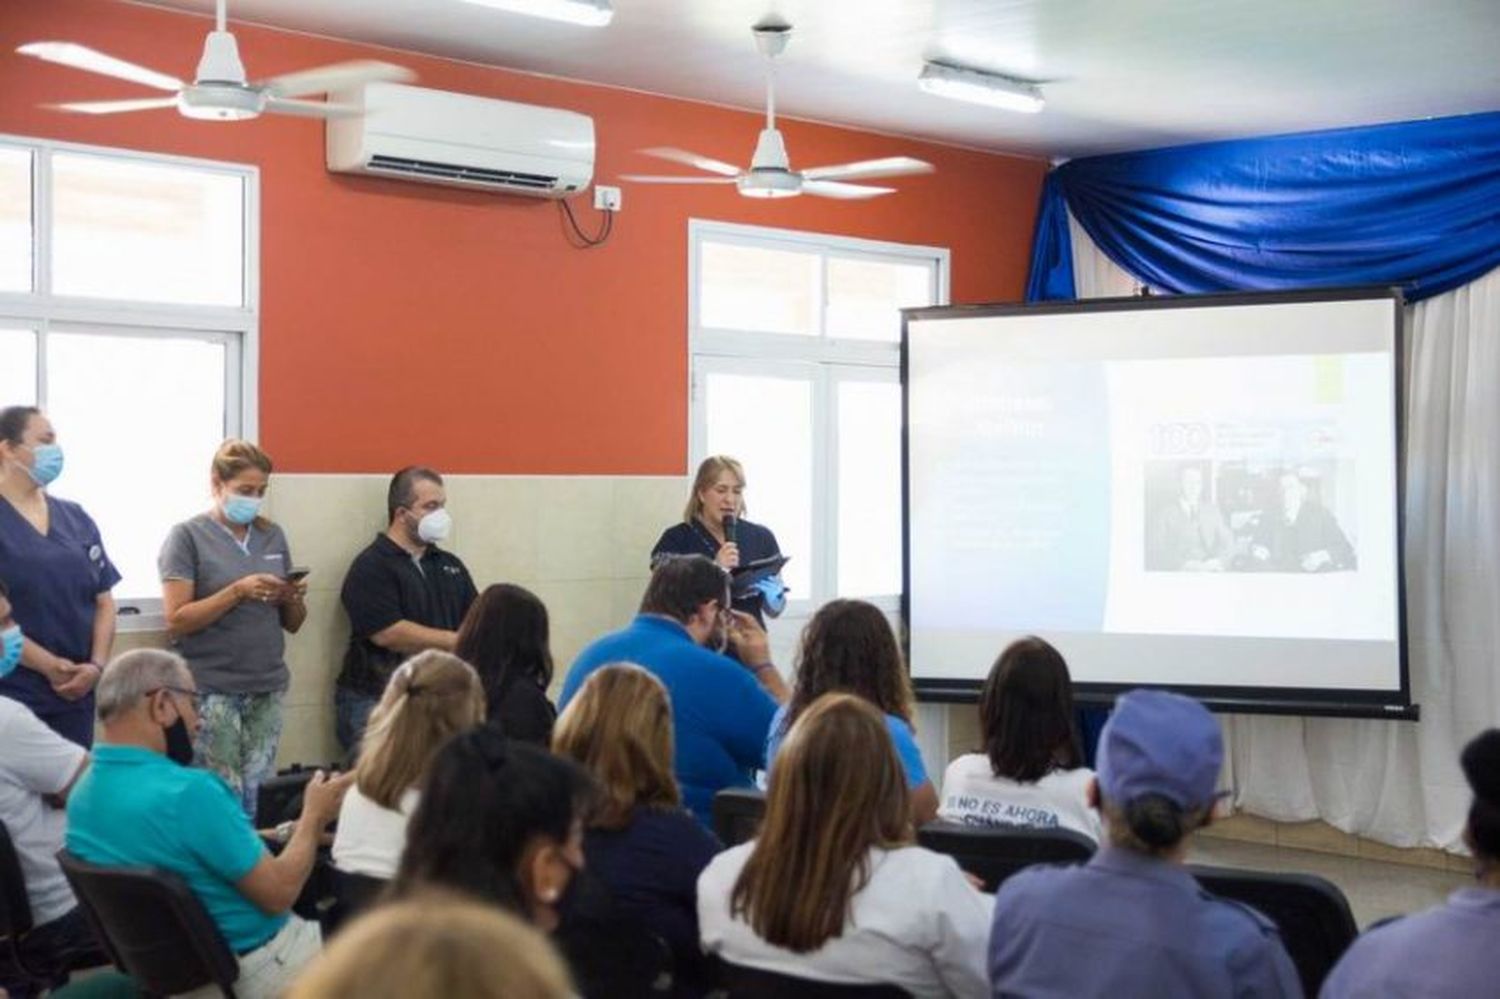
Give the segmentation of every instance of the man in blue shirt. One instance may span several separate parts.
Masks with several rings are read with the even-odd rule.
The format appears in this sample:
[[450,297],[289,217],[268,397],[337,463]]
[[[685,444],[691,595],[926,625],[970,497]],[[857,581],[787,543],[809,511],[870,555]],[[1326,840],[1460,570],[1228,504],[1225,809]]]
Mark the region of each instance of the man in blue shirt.
[[1167,996],[1220,997],[1301,997],[1301,982],[1273,924],[1251,908],[1204,892],[1183,865],[1191,832],[1208,823],[1224,749],[1217,722],[1198,701],[1165,691],[1137,690],[1120,697],[1101,737],[1091,802],[1105,814],[1108,841],[1086,865],[1075,867],[1034,866],[1009,878],[997,893],[990,945],[990,977],[993,996],[1062,997]]
[[[705,826],[712,827],[712,796],[725,787],[751,787],[751,771],[764,767],[764,739],[778,703],[786,701],[786,687],[770,658],[766,634],[749,614],[730,611],[729,575],[705,556],[693,555],[664,560],[652,574],[637,617],[627,628],[596,640],[579,655],[566,676],[559,707],[564,708],[592,672],[611,663],[627,662],[639,665],[661,680],[670,695],[674,722],[675,770],[685,804]],[[742,662],[737,662],[711,649],[721,648],[732,642]]]
[[278,995],[322,943],[316,926],[288,913],[312,869],[320,834],[335,817],[352,774],[329,780],[320,773],[307,785],[302,813],[289,843],[279,855],[271,856],[247,819],[236,796],[216,773],[189,767],[192,732],[200,726],[193,677],[181,657],[163,650],[141,649],[122,654],[105,669],[98,688],[98,709],[103,731],[90,768],[68,799],[67,849],[85,861],[113,866],[157,866],[181,875],[241,961],[235,994],[246,997]]

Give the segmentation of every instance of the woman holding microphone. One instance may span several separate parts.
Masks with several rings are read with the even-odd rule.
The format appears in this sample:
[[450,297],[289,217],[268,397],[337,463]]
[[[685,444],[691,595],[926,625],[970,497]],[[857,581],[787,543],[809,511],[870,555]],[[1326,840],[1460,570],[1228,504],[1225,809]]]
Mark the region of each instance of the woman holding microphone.
[[211,486],[214,503],[210,510],[172,527],[159,556],[165,616],[174,647],[187,660],[202,696],[198,710],[204,723],[195,739],[195,762],[219,774],[240,798],[243,808],[253,821],[259,785],[272,773],[282,722],[282,697],[290,681],[284,658],[284,632],[296,633],[306,617],[305,582],[292,578],[293,564],[284,532],[259,514],[272,470],[271,458],[251,442],[229,439],[219,448],[212,461]]
[[[706,555],[727,570],[781,554],[776,539],[770,529],[743,519],[746,480],[742,465],[734,458],[717,454],[706,458],[698,468],[682,522],[665,530],[650,554],[653,566],[662,556],[685,555]],[[761,627],[765,627],[765,615],[778,616],[784,606],[784,589],[777,575],[743,591],[737,584],[733,593],[733,609],[753,616]]]
[[113,644],[116,607],[110,590],[122,577],[106,555],[97,526],[80,505],[51,496],[46,488],[63,470],[63,453],[50,420],[34,406],[14,406],[0,409],[0,574],[9,588],[14,618],[24,635],[19,667],[0,680],[0,694],[26,704],[40,720],[64,737],[86,748],[92,745],[94,726],[94,689]]

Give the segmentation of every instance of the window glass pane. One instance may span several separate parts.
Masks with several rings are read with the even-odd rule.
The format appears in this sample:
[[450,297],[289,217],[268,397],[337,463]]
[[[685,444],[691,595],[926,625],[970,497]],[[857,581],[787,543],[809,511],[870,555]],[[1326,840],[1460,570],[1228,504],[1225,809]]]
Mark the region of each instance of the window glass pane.
[[32,290],[32,157],[31,150],[0,146],[0,291],[27,292]]
[[901,579],[900,389],[898,383],[843,381],[838,384],[837,400],[838,440],[838,596],[851,597],[900,594]]
[[114,594],[121,600],[161,597],[155,559],[171,525],[209,507],[209,460],[225,435],[225,347],[219,343],[177,338],[51,332],[47,340],[48,411],[67,454],[66,469],[54,487],[58,495],[81,502],[100,527],[106,548],[124,577]]
[[704,241],[700,243],[699,282],[699,326],[771,333],[817,335],[820,327],[820,257],[814,253]]
[[901,322],[899,308],[933,305],[933,265],[921,263],[899,263],[859,258],[834,258],[828,261],[828,289],[827,334],[832,337],[899,342]]
[[203,305],[238,306],[243,305],[243,178],[237,175],[178,166],[89,155],[55,153],[53,157],[53,287],[56,294]]
[[0,327],[0,409],[15,405],[34,405],[36,400],[36,335],[32,330]]
[[811,597],[812,527],[812,384],[810,379],[711,373],[705,378],[706,444],[709,454],[725,454],[739,459],[746,469],[746,517],[773,530],[783,553],[792,557],[782,574],[795,600]]

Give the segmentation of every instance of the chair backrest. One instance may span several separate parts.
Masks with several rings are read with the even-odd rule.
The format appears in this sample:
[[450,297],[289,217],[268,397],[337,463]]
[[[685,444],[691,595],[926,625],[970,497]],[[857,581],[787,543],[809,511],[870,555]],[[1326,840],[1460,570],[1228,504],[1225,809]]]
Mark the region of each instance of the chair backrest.
[[911,994],[897,986],[873,983],[833,983],[803,978],[784,973],[768,971],[722,961],[720,965],[720,980],[727,999],[911,999]]
[[952,856],[963,870],[981,879],[987,892],[994,892],[1008,877],[1027,866],[1042,863],[1077,863],[1087,861],[1096,850],[1094,842],[1082,834],[1066,829],[1039,829],[1016,827],[979,827],[936,821],[923,826],[916,831],[919,844],[929,849]]
[[389,884],[388,880],[369,875],[345,871],[330,865],[328,869],[333,891],[331,905],[317,917],[325,940],[330,938],[345,924],[373,906]]
[[232,997],[231,985],[239,975],[238,961],[199,900],[179,875],[154,867],[111,867],[85,862],[63,849],[57,856],[63,871],[100,940],[104,941],[112,959],[147,992],[158,995],[176,994],[214,983]]
[[1279,928],[1283,942],[1299,974],[1306,996],[1317,995],[1326,976],[1358,934],[1358,928],[1345,896],[1335,885],[1321,877],[1309,874],[1251,871],[1189,864],[1189,870],[1204,888],[1213,894],[1249,905],[1274,922]]
[[34,927],[23,874],[17,854],[7,828],[0,822],[0,939],[18,941]]
[[294,764],[262,782],[257,791],[255,826],[259,829],[269,829],[285,821],[296,820],[300,815],[305,787],[319,768]]
[[713,820],[716,834],[725,847],[731,847],[755,838],[765,811],[766,803],[765,792],[751,788],[727,788],[716,792],[712,805]]

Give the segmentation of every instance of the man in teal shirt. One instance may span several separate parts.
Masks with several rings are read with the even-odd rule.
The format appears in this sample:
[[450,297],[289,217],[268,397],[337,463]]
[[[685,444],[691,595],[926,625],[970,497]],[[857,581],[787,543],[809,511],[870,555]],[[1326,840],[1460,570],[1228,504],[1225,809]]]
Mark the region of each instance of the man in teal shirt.
[[301,817],[287,847],[276,857],[267,852],[230,788],[215,773],[190,767],[192,734],[200,726],[193,678],[182,658],[164,650],[142,649],[122,654],[106,668],[98,686],[98,713],[104,731],[89,769],[68,801],[67,849],[85,861],[112,866],[157,866],[182,876],[241,961],[236,994],[245,997],[277,995],[321,945],[317,927],[288,913],[311,871],[319,836],[336,815],[350,776],[329,780],[320,773],[308,784]]

